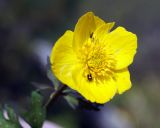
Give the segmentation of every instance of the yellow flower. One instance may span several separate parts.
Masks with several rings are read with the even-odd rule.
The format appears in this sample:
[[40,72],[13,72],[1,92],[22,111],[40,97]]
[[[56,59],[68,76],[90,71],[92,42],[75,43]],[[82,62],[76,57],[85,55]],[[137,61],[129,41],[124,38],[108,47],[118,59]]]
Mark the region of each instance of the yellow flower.
[[116,93],[120,94],[127,90],[131,87],[130,75],[128,70],[128,66],[132,63],[134,56],[136,52],[137,44],[137,39],[136,35],[128,31],[124,27],[119,27],[114,30],[110,32],[110,31],[114,25],[114,22],[106,23],[101,19],[93,14],[92,12],[88,12],[79,19],[77,24],[76,24],[74,32],[69,30],[65,32],[63,36],[56,42],[52,50],[50,58],[52,71],[59,80],[63,83],[67,85],[71,88],[77,91],[88,100],[92,102],[100,103],[104,103],[110,100]]

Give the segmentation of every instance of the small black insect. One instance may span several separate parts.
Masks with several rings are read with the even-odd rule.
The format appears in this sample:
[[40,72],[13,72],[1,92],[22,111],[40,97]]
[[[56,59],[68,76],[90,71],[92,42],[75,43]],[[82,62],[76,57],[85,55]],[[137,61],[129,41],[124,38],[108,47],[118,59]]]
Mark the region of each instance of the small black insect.
[[92,76],[93,75],[89,74],[87,76],[88,81],[92,81]]
[[94,37],[93,36],[93,31],[90,35],[90,38]]

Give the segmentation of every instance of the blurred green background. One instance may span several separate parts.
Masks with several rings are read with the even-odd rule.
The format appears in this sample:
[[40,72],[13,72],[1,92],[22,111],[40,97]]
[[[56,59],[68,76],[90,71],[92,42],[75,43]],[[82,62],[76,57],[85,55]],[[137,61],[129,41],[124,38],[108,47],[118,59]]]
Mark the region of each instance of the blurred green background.
[[123,26],[128,30],[137,34],[138,38],[138,51],[136,55],[134,63],[130,66],[131,76],[133,87],[123,95],[117,96],[98,111],[78,110],[72,110],[64,100],[60,99],[57,103],[50,107],[48,114],[48,120],[52,121],[58,125],[65,128],[160,128],[160,92],[159,94],[160,86],[160,42],[159,44],[160,36],[160,1],[158,0],[80,0],[4,0],[0,0],[0,77],[0,104],[9,103],[13,104],[17,109],[19,105],[21,106],[27,106],[28,98],[30,94],[31,90],[35,89],[31,83],[32,82],[37,82],[46,84],[50,84],[50,82],[46,76],[46,68],[47,58],[50,54],[51,49],[55,41],[68,29],[73,30],[76,23],[79,17],[88,11],[92,11],[97,15],[106,21],[115,21],[117,26]]

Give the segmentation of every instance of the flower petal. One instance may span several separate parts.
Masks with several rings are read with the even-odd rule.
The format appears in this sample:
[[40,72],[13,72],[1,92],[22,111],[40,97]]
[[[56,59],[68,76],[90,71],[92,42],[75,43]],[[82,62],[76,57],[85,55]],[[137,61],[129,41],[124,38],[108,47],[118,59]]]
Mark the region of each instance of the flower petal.
[[102,104],[107,102],[111,99],[113,98],[113,97],[117,92],[116,82],[112,79],[102,80],[104,81],[95,82],[94,80],[92,81],[88,81],[88,80],[84,75],[82,68],[76,68],[76,69],[73,73],[73,77],[76,87],[77,85],[76,89],[78,92],[88,100],[92,102],[100,103]]
[[129,69],[124,69],[120,71],[117,71],[116,74],[116,78],[118,89],[118,93],[121,94],[127,90],[131,88],[130,74],[128,70]]
[[114,27],[115,22],[111,22],[107,23],[97,16],[94,16],[95,23],[96,25],[96,29],[100,27],[105,24],[107,24],[110,31],[111,28],[112,30],[113,25]]
[[73,47],[75,51],[77,51],[90,36],[94,31],[96,28],[94,17],[94,14],[91,12],[89,12],[87,13],[81,17],[80,18],[77,23],[75,27],[74,34],[73,43]]
[[98,16],[94,16],[95,24],[96,24],[96,28],[99,27],[100,27],[100,26],[105,24],[105,21],[104,21],[100,18]]
[[94,38],[98,39],[98,41],[99,39],[101,44],[101,40],[103,43],[103,39],[106,34],[111,30],[115,23],[116,22],[112,22],[110,23],[106,23],[97,28],[95,32],[94,33]]
[[71,31],[66,31],[64,35],[55,43],[55,45],[52,50],[50,58],[52,71],[53,71],[56,77],[63,83],[69,85],[73,86],[72,73],[72,69],[73,71],[75,64],[76,66],[77,59],[75,54],[72,48],[73,34],[73,32]]
[[106,36],[105,37],[106,44],[108,47],[108,48],[112,53],[115,57],[116,63],[117,61],[116,68],[117,69],[121,69],[125,68],[132,63],[134,56],[136,52],[137,46],[137,39],[136,35],[126,30],[122,27],[119,27],[113,31]]

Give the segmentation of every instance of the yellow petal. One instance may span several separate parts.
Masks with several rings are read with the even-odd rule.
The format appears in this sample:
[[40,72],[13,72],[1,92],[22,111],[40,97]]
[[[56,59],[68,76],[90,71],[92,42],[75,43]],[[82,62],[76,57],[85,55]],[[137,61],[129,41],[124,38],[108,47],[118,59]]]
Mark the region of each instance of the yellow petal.
[[93,81],[88,81],[88,80],[84,75],[82,68],[77,68],[73,73],[73,78],[75,83],[76,89],[78,92],[88,100],[92,102],[100,103],[102,104],[107,102],[111,99],[112,99],[115,94],[116,94],[117,90],[116,83],[113,79],[109,79],[97,82],[96,83],[93,79]]
[[116,62],[116,67],[114,68],[118,69],[122,69],[125,68],[132,63],[134,56],[136,52],[137,46],[137,39],[136,35],[126,30],[122,27],[119,27],[113,31],[106,36],[105,37],[105,41],[109,51],[114,55]]
[[109,22],[108,24],[107,22],[108,30],[109,31],[114,27],[115,23],[116,22]]
[[77,52],[77,51],[90,36],[94,31],[96,28],[95,22],[94,19],[94,14],[91,12],[89,12],[87,13],[81,17],[80,18],[77,23],[75,27],[74,34],[73,43],[73,47],[76,52]]
[[[102,20],[102,19],[97,16],[94,16],[95,24],[96,24],[96,28],[98,28],[103,25],[106,24],[106,22]],[[115,22],[109,22],[111,23],[107,23],[109,30],[110,29],[114,26]]]
[[95,24],[96,24],[96,28],[101,26],[102,25],[106,24],[105,23],[104,21],[97,16],[94,16]]
[[106,23],[97,28],[95,32],[94,33],[94,38],[99,39],[99,40],[101,44],[101,40],[103,43],[103,39],[106,34],[111,30],[115,23],[116,22],[112,22],[110,23]]
[[118,89],[118,93],[121,94],[127,90],[131,88],[130,74],[128,70],[129,69],[124,69],[120,71],[117,71],[116,74],[116,78]]
[[51,66],[52,70],[57,78],[62,82],[62,83],[67,84],[72,86],[73,85],[72,74],[72,69],[73,71],[75,64],[76,66],[77,59],[72,47],[73,36],[73,32],[71,31],[66,31],[64,35],[56,42],[52,50],[50,58]]

